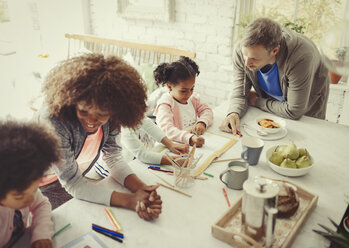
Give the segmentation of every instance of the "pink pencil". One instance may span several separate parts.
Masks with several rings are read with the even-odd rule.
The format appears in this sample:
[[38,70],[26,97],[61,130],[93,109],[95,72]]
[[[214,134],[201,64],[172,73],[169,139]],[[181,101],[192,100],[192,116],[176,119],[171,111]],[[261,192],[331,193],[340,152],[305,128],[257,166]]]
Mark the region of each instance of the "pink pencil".
[[228,204],[228,207],[230,207],[230,202],[226,191],[225,188],[222,188],[223,192]]
[[106,208],[104,210],[109,220],[114,227],[115,230],[118,231],[119,231],[118,227],[117,226],[114,222],[112,218]]

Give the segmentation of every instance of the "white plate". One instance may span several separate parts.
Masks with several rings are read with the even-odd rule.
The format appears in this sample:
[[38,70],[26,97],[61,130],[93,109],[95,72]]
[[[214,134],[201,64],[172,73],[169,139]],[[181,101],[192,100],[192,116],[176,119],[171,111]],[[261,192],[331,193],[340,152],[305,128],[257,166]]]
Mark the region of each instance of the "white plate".
[[249,126],[251,127],[255,127],[249,123],[247,123],[247,125],[242,124],[244,130],[248,135],[252,136],[257,137],[263,140],[278,140],[284,138],[287,134],[288,133],[287,128],[281,128],[279,132],[273,134],[269,134],[265,136],[262,136],[257,134],[257,130],[253,128],[249,128]]

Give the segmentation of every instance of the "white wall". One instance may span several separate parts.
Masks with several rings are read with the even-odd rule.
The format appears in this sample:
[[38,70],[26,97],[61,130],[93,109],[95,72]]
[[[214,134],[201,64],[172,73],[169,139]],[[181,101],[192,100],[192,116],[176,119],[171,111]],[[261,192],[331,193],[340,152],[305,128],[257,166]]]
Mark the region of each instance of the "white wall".
[[235,16],[236,1],[226,0],[213,1],[179,0],[175,0],[174,15],[174,21],[170,22],[147,20],[124,19],[117,12],[117,0],[91,0],[91,21],[93,34],[100,36],[135,42],[168,46],[196,52],[197,56],[195,60],[198,64],[201,72],[197,80],[196,90],[212,107],[217,105],[227,98],[229,85],[231,81],[231,72],[224,70],[224,67],[230,66],[232,62],[232,32]]

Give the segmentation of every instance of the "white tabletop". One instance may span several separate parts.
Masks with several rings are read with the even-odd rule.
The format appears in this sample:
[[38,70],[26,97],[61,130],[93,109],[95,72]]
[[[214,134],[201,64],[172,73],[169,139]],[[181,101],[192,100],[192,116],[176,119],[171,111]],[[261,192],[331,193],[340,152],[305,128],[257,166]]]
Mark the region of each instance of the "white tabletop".
[[[286,120],[288,133],[285,138],[275,141],[266,141],[259,163],[255,166],[249,166],[250,177],[262,175],[272,178],[286,179],[299,185],[311,192],[319,196],[318,204],[293,243],[292,247],[319,247],[319,235],[315,234],[312,229],[319,229],[317,223],[329,225],[328,216],[338,223],[341,219],[347,206],[344,195],[349,192],[349,151],[348,147],[349,135],[349,127],[303,116],[299,121]],[[193,187],[184,191],[194,196],[190,198],[161,187],[157,190],[163,201],[163,211],[159,218],[150,222],[140,219],[134,211],[112,207],[112,211],[124,229],[125,241],[121,244],[99,234],[96,235],[109,247],[199,247],[230,247],[229,245],[211,236],[211,226],[221,217],[228,207],[222,192],[223,184],[219,179],[219,174],[227,167],[227,162],[213,163],[206,171],[215,176],[205,181],[196,180]],[[98,224],[102,226],[112,228],[104,212],[104,206],[73,199],[52,212],[56,230],[68,223],[73,225],[54,238],[54,246],[59,247],[91,230],[91,223]],[[277,144],[288,144],[290,140],[300,147],[306,147],[314,158],[315,162],[313,170],[307,175],[294,178],[287,178],[274,172],[269,168],[264,154],[268,148]],[[133,160],[130,164],[138,176],[148,184],[154,184],[161,181],[148,171],[147,166]],[[220,123],[226,114],[225,109],[226,103],[214,109],[215,119],[214,124],[209,130],[217,131]],[[240,140],[221,156],[221,158],[239,157],[242,151]],[[250,121],[263,112],[258,109],[251,107],[241,122]],[[226,187],[231,204],[242,194],[242,190],[233,190]],[[118,190],[125,190],[112,180],[105,180],[101,183],[114,187]],[[173,178],[169,175],[158,174],[172,182]]]

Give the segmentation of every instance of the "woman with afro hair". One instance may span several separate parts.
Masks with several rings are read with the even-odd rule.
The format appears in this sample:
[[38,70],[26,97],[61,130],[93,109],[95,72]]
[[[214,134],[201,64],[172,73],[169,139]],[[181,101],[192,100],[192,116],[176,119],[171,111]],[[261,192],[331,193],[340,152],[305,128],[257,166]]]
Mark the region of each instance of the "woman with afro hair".
[[[63,159],[53,167],[58,180],[51,178],[41,188],[42,192],[48,196],[54,208],[71,198],[70,194],[79,199],[106,205],[123,207],[135,210],[140,217],[147,220],[155,218],[161,213],[162,203],[160,196],[156,194],[157,185],[148,186],[141,181],[132,171],[121,155],[121,146],[117,143],[120,133],[121,126],[135,128],[142,122],[146,108],[146,91],[138,72],[122,60],[114,56],[106,57],[100,54],[87,54],[66,60],[51,70],[45,80],[43,91],[45,98],[44,104],[39,113],[39,121],[49,121],[54,128],[60,140],[60,149]],[[109,168],[110,174],[115,180],[129,189],[132,193],[122,193],[93,182],[86,177],[99,157],[101,151],[103,154],[103,158]]]

